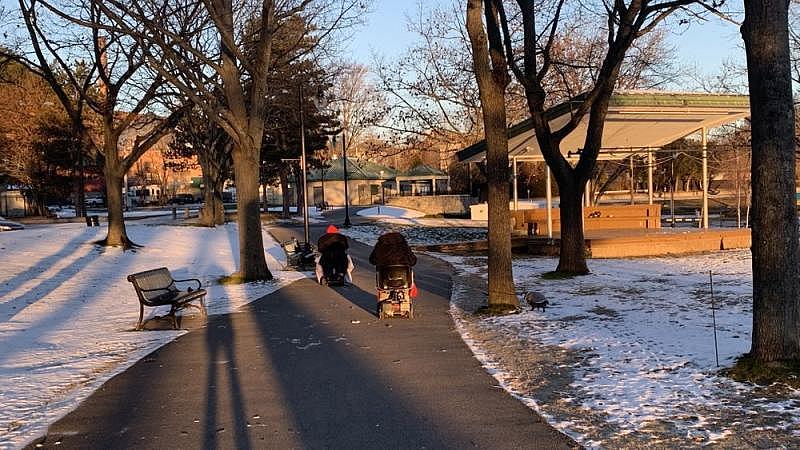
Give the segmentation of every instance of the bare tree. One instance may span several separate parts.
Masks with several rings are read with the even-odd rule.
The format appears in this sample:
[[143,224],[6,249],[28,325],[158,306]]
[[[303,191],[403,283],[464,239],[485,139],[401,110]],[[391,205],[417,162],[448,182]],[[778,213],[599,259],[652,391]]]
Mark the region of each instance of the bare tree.
[[346,136],[347,153],[353,157],[360,156],[368,146],[364,145],[375,135],[371,133],[372,128],[384,117],[386,105],[382,93],[369,79],[369,69],[364,65],[353,63],[348,63],[339,68],[333,84],[332,95],[335,103],[331,105],[339,111],[341,130]]
[[509,204],[509,164],[507,148],[505,92],[510,80],[507,62],[504,57],[501,36],[499,11],[492,0],[487,0],[485,4],[480,0],[467,0],[466,25],[472,48],[473,66],[479,89],[487,147],[486,158],[486,175],[488,183],[488,308],[490,312],[506,312],[519,309],[519,301],[515,292],[512,273],[510,236],[511,232]]
[[[165,119],[151,113],[158,102],[168,95],[164,90],[165,82],[161,76],[152,76],[147,69],[142,48],[124,35],[111,31],[99,5],[94,2],[77,4],[19,0],[19,13],[28,35],[30,48],[27,53],[9,54],[14,58],[47,81],[73,121],[77,134],[91,138],[84,125],[84,105],[99,116],[101,124],[100,141],[93,145],[103,157],[109,223],[107,237],[101,241],[104,245],[128,247],[133,245],[127,235],[123,218],[122,183],[124,175],[143,154],[160,140],[175,124],[184,111],[176,110]],[[90,62],[88,72],[81,76],[69,62],[76,54]],[[120,144],[122,134],[137,128],[147,131],[138,134],[128,149],[123,149]]]
[[222,193],[225,180],[230,177],[231,167],[231,139],[215,122],[210,120],[199,108],[195,108],[181,120],[176,129],[174,138],[167,153],[171,160],[185,161],[187,157],[196,156],[202,172],[204,204],[199,217],[201,224],[209,227],[224,224],[224,214]]
[[800,358],[800,275],[798,267],[800,261],[795,196],[795,124],[790,61],[788,23],[788,2],[771,0],[745,0],[745,18],[741,30],[746,48],[750,97],[752,136],[752,203],[753,330],[751,355],[761,363],[796,361]]
[[416,37],[414,44],[403,54],[394,60],[379,56],[374,63],[376,74],[387,97],[388,118],[380,124],[401,147],[409,147],[422,141],[434,148],[438,143],[445,144],[446,150],[458,150],[477,141],[482,137],[483,127],[479,94],[474,72],[469,37],[465,26],[462,2],[453,2],[449,5],[427,9],[422,2],[416,15],[406,19],[407,27]]
[[[497,11],[498,25],[502,32],[506,60],[524,90],[536,138],[545,160],[555,176],[559,188],[561,227],[560,258],[557,271],[572,274],[587,274],[586,253],[581,213],[581,201],[585,185],[591,176],[599,153],[609,101],[618,81],[628,52],[637,40],[651,31],[673,12],[696,2],[692,0],[659,1],[643,0],[620,1],[599,5],[596,14],[605,15],[602,22],[589,21],[585,26],[594,26],[604,32],[603,48],[601,61],[592,63],[589,67],[597,67],[590,74],[592,81],[589,89],[571,98],[569,121],[554,130],[548,118],[548,107],[552,104],[551,95],[553,77],[558,77],[572,62],[559,59],[556,49],[566,34],[561,26],[575,23],[566,19],[584,12],[581,8],[575,9],[562,0],[541,5],[533,0],[516,0],[516,8],[507,10],[502,0],[488,0]],[[583,121],[587,120],[587,134],[579,160],[574,167],[560,152],[560,142]],[[512,34],[513,26],[508,18],[519,16],[521,23],[522,37]]]
[[[306,26],[298,41],[313,40],[318,42],[331,36],[335,30],[348,26],[358,19],[359,6],[364,3],[353,0],[331,2],[320,0],[291,0],[285,1],[263,0],[254,2],[225,0],[178,0],[169,2],[109,0],[102,3],[104,10],[113,19],[117,28],[135,39],[146,52],[151,67],[177,88],[223,128],[233,141],[233,163],[236,182],[239,231],[239,278],[243,280],[263,280],[272,278],[265,259],[259,209],[259,156],[264,135],[264,124],[269,86],[267,79],[273,59],[273,39],[292,16],[302,15]],[[301,59],[310,53],[305,52],[296,57]]]
[[56,194],[63,174],[75,159],[57,153],[67,153],[71,151],[74,144],[69,133],[63,133],[56,142],[53,134],[65,132],[62,127],[66,117],[47,83],[19,65],[10,65],[1,70],[0,95],[0,135],[4,138],[0,143],[0,172],[23,188],[31,202],[28,206],[29,210],[38,215],[46,215],[46,202],[52,194]]

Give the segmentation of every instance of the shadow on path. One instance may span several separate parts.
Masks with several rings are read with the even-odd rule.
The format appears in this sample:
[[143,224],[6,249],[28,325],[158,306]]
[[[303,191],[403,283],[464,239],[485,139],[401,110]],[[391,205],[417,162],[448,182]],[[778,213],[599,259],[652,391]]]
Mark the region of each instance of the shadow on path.
[[[152,354],[106,384],[78,408],[50,428],[44,447],[60,443],[59,448],[322,448],[373,449],[398,448],[485,448],[500,449],[576,447],[570,440],[542,422],[539,416],[504,392],[482,368],[458,335],[449,316],[450,274],[430,258],[422,258],[416,269],[426,275],[417,307],[421,316],[412,320],[396,319],[379,321],[363,304],[375,301],[369,291],[375,278],[364,269],[349,296],[304,278],[243,308],[240,313],[212,318],[204,332],[192,331]],[[357,261],[366,259],[368,247],[356,244],[353,249]]]

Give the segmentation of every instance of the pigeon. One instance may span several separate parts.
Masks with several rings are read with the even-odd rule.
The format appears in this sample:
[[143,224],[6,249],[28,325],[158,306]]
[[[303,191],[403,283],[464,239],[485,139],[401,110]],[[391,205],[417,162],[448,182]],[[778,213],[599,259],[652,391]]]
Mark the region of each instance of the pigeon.
[[531,291],[526,293],[524,297],[526,302],[531,306],[532,310],[536,310],[538,307],[543,312],[545,312],[546,308],[549,303],[542,293],[536,292]]

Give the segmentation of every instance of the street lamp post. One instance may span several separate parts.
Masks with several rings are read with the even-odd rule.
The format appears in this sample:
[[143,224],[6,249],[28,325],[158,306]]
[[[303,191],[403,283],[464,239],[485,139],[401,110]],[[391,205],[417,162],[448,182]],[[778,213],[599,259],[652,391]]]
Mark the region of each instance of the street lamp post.
[[342,151],[343,157],[344,185],[345,207],[345,219],[343,225],[344,228],[348,228],[351,227],[349,212],[349,204],[348,181],[348,166],[347,168],[348,161],[346,151],[347,148],[344,129],[342,132],[342,144],[343,146]]
[[299,107],[300,129],[301,154],[300,165],[303,185],[301,189],[302,193],[303,220],[304,226],[304,239],[305,247],[308,247],[310,242],[309,223],[308,210],[307,203],[308,193],[306,192],[307,188],[306,159],[305,138],[303,104],[303,90],[302,83],[299,87]]
[[381,195],[381,202],[378,206],[378,215],[380,215],[380,205],[385,203],[384,192],[384,181],[383,177],[384,173],[384,170],[380,170],[379,175],[380,179]]

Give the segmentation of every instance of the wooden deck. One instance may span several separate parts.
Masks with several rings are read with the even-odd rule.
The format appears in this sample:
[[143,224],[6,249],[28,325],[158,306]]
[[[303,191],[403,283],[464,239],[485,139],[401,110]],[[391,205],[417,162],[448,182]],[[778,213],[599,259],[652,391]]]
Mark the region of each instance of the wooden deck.
[[[587,250],[591,258],[621,258],[696,253],[743,248],[751,248],[750,229],[715,228],[703,229],[682,227],[678,228],[590,230],[586,232]],[[512,248],[515,253],[542,256],[557,256],[559,252],[559,237],[557,232],[552,239],[540,236],[528,236],[516,234],[512,237]],[[473,241],[460,243],[414,246],[414,250],[460,254],[484,254],[488,248],[488,241]]]
[[[703,229],[681,228],[626,229],[588,230],[585,235],[588,253],[591,258],[616,258],[695,253],[734,249],[751,248],[750,229],[715,228]],[[526,253],[534,255],[559,255],[559,237],[557,232],[552,239],[539,236],[528,237]]]

